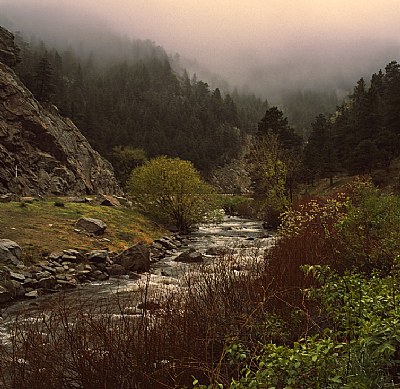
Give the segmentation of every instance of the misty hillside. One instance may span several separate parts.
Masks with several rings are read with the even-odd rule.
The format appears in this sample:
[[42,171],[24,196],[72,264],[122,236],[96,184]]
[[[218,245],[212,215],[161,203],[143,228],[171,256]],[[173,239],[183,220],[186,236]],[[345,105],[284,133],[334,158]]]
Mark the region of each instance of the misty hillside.
[[[129,41],[121,38],[119,45],[122,49],[120,59],[105,53],[84,52],[80,54],[72,48],[57,49],[49,47],[41,40],[32,39],[28,44],[20,34],[18,41],[21,48],[22,61],[17,68],[18,74],[39,101],[55,104],[63,115],[72,119],[95,148],[113,163],[121,180],[125,180],[131,168],[144,159],[164,154],[190,160],[206,175],[215,167],[224,164],[236,156],[240,150],[244,136],[253,130],[265,111],[266,105],[253,95],[242,95],[235,93],[236,102],[229,94],[223,95],[219,89],[211,90],[208,85],[194,76],[190,79],[186,72],[181,76],[172,69],[169,58],[163,49],[148,41]],[[130,163],[126,161],[128,153],[131,157]]]
[[280,107],[298,132],[307,137],[314,117],[321,113],[333,112],[351,90],[352,86],[361,76],[365,77],[398,57],[400,50],[398,39],[397,1],[387,0],[381,7],[369,1],[340,4],[333,2],[310,2],[303,0],[294,3],[287,0],[268,2],[253,0],[247,5],[243,2],[215,1],[211,8],[206,2],[194,3],[167,2],[160,0],[148,2],[100,0],[96,2],[59,2],[52,0],[0,0],[0,23],[12,31],[24,31],[26,41],[43,39],[48,47],[61,51],[70,46],[80,58],[92,52],[99,61],[111,58],[118,61],[124,58],[131,59],[131,41],[146,43],[145,48],[169,55],[171,68],[181,76],[186,68],[191,78],[195,72],[199,79],[209,84],[211,89],[219,88],[223,94],[233,94],[235,88],[242,94],[254,94]]
[[[391,171],[396,158],[400,157],[400,63],[393,61],[386,65],[384,71],[380,70],[372,75],[369,81],[365,81],[363,77],[358,81],[345,103],[339,107],[334,115],[319,115],[312,124],[312,130],[304,151],[303,163],[305,176],[312,180],[315,178],[332,177],[338,173],[343,172],[349,175],[362,174],[371,174],[376,184],[384,186],[388,176],[392,176]],[[394,184],[394,190],[399,191],[398,178]]]

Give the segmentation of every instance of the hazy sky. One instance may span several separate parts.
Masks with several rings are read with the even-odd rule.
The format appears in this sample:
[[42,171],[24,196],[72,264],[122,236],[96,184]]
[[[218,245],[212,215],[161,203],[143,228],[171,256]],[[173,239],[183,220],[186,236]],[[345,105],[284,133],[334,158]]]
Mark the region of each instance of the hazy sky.
[[[236,77],[241,82],[250,82],[252,78],[263,78],[272,85],[279,82],[280,77],[269,77],[262,70],[273,72],[280,70],[295,81],[312,82],[313,76],[317,78],[340,72],[351,64],[353,73],[376,71],[375,66],[383,66],[400,53],[400,0],[187,0],[0,0],[0,7],[9,5],[33,13],[34,7],[45,6],[49,19],[62,15],[63,20],[78,19],[83,23],[93,14],[102,18],[110,27],[135,38],[150,39],[161,45],[170,53],[178,52],[184,56],[193,58],[231,79]],[[296,77],[290,74],[297,67]]]

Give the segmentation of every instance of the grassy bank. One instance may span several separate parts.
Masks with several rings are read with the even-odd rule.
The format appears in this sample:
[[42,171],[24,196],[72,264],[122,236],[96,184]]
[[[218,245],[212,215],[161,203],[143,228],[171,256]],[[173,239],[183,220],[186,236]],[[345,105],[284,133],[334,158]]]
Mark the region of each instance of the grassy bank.
[[[65,202],[63,206],[55,206],[55,201],[36,201],[32,203],[25,203],[13,202],[0,204],[0,239],[10,239],[16,241],[24,250],[26,254],[47,253],[69,248],[88,249],[108,248],[112,250],[121,250],[139,241],[151,242],[155,238],[165,234],[164,230],[150,221],[136,210],[120,207],[110,207],[86,204]],[[98,237],[94,237],[75,231],[75,222],[82,217],[88,217],[101,219],[108,225],[104,235]]]

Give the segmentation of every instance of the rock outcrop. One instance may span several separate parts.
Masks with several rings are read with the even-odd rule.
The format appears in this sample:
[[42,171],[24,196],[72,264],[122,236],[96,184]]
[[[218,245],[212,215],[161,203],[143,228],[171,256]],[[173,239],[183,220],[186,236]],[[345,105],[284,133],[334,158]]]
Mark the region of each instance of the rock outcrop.
[[62,117],[55,106],[43,107],[23,84],[11,68],[18,62],[19,51],[14,42],[12,34],[0,27],[0,194],[11,192],[20,195],[75,195],[104,193],[105,194],[121,194],[111,164],[103,159],[91,146],[70,119]]
[[14,37],[12,33],[0,26],[0,61],[8,66],[13,67],[20,61],[20,51],[18,47],[14,43]]
[[21,259],[22,251],[19,245],[15,242],[11,240],[7,239],[0,239],[0,263],[11,264],[17,265],[20,261]]

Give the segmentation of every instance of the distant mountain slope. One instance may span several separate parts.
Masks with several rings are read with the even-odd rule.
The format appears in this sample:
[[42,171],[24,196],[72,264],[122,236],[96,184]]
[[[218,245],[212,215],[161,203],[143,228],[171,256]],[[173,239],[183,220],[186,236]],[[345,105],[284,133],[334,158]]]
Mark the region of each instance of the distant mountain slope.
[[119,193],[120,190],[114,176],[112,166],[93,150],[85,138],[71,120],[61,117],[56,108],[50,105],[47,109],[39,103],[22,83],[11,68],[19,61],[19,50],[14,43],[13,35],[6,30],[0,27],[0,193],[11,192],[24,195],[51,195],[110,193]]

